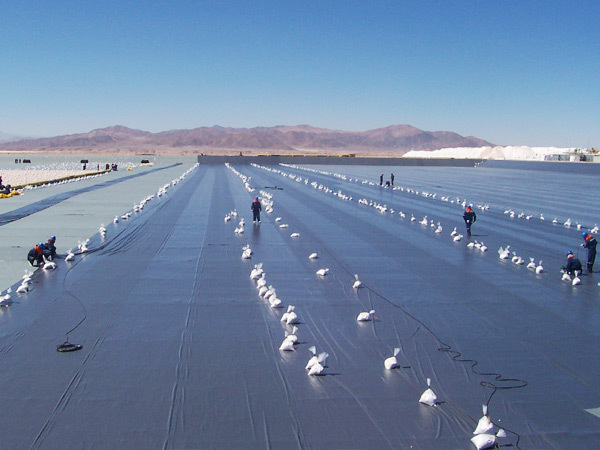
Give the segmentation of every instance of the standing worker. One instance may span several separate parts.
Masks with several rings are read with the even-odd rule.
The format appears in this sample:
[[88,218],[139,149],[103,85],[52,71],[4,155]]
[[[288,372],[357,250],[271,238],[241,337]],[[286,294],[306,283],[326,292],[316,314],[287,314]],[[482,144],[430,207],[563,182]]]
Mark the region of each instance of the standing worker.
[[471,206],[470,205],[465,208],[465,211],[463,217],[464,221],[465,221],[467,233],[468,236],[471,236],[471,228],[472,224],[476,222],[477,218],[477,217]]
[[55,260],[54,259],[56,255],[56,248],[55,244],[56,240],[56,236],[53,235],[48,239],[46,244],[44,245],[43,252],[46,257],[51,260]]
[[383,180],[384,176],[382,172],[380,175],[380,186],[384,185],[383,184]]
[[394,179],[395,179],[394,173],[391,173],[391,184],[393,187],[394,183]]
[[262,208],[260,203],[258,197],[255,197],[251,205],[251,209],[253,213],[253,222],[254,224],[257,220],[259,224],[260,222],[261,224],[260,217],[260,212]]
[[591,234],[587,232],[583,232],[582,235],[584,242],[581,246],[587,248],[587,269],[588,273],[593,273],[593,266],[595,261],[597,241]]

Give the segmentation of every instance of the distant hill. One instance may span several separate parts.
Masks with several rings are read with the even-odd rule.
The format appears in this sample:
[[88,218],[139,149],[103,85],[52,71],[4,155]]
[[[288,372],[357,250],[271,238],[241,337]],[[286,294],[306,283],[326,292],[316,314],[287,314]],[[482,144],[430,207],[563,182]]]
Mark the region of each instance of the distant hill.
[[160,132],[156,133],[132,129],[117,125],[84,133],[47,138],[31,139],[0,143],[0,150],[25,151],[51,151],[103,153],[143,153],[172,154],[197,153],[216,154],[259,153],[282,154],[298,153],[307,154],[340,154],[355,153],[359,155],[380,155],[399,156],[411,150],[434,150],[451,147],[472,147],[493,146],[488,142],[471,136],[465,137],[452,132],[442,131],[429,132],[407,125],[397,125],[361,132],[352,132],[311,127],[307,125],[243,128],[230,128],[218,126]]
[[17,140],[21,140],[25,138],[23,136],[19,136],[13,135],[0,131],[0,143],[8,142]]

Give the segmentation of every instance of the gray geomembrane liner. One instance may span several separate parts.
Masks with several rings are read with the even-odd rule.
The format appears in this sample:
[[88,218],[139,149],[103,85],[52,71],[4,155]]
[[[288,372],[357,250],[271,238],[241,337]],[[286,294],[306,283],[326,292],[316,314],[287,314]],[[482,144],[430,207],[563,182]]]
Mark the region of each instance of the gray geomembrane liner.
[[150,174],[154,172],[171,168],[179,164],[175,164],[170,166],[160,167],[148,170],[144,172],[106,181],[91,185],[75,190],[65,192],[46,198],[9,212],[0,215],[0,226],[23,218],[41,211],[45,209],[56,205],[77,195],[90,192],[110,186],[119,183]]
[[[600,318],[598,274],[582,276],[582,284],[575,287],[559,278],[565,247],[580,244],[580,231],[537,219],[512,219],[499,207],[479,211],[470,242],[486,243],[488,252],[469,247],[467,236],[455,243],[449,235],[454,227],[463,234],[462,206],[419,193],[387,189],[325,173],[280,166],[234,166],[256,190],[249,193],[238,175],[223,165],[199,166],[128,222],[108,229],[105,241],[95,235],[87,252],[69,263],[59,259],[56,271],[36,271],[31,292],[13,297],[13,305],[0,309],[0,399],[4,413],[0,423],[3,448],[453,448],[474,448],[470,441],[486,402],[493,422],[508,433],[498,444],[530,448],[594,448],[600,437],[599,419],[592,410],[599,406]],[[412,175],[432,191],[452,190],[457,176],[480,176],[482,168],[439,168],[397,168],[397,184],[409,184]],[[480,197],[493,199],[494,179],[528,177],[527,186],[547,180],[547,172],[518,172],[488,168],[478,180]],[[260,262],[268,285],[272,285],[285,308],[275,309],[259,296],[249,273]],[[542,274],[498,258],[497,248],[506,245],[525,258],[542,259],[546,271]],[[284,352],[278,349],[290,327],[279,320],[292,304],[299,318],[296,351]],[[313,347],[329,354],[321,376],[309,376],[305,368]],[[271,196],[275,211],[262,211],[261,224],[252,224],[251,198]],[[318,169],[376,180],[378,169],[327,166]],[[84,318],[68,339],[84,347],[73,353],[56,353],[56,345]],[[418,403],[429,379],[439,402],[434,407]],[[546,183],[547,195],[535,205],[541,210],[558,208],[550,192],[558,187]],[[502,203],[520,205],[522,195],[517,190],[500,195]],[[398,367],[388,371],[383,365],[398,346]],[[440,234],[420,222],[425,214],[444,228]],[[579,220],[588,222],[600,212],[593,204]],[[357,322],[357,313],[375,310],[373,321]],[[250,259],[240,258],[245,244],[254,251]],[[242,217],[245,221],[244,234],[233,233]],[[228,222],[223,219],[234,208],[239,215]],[[320,268],[330,268],[326,277],[315,274]],[[356,273],[364,285],[353,289]]]

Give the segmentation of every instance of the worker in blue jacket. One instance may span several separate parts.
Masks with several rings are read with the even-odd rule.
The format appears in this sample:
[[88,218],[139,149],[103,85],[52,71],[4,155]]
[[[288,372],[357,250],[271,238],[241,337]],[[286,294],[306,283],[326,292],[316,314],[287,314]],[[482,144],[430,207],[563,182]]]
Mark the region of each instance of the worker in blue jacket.
[[471,236],[471,227],[473,223],[477,220],[477,217],[471,206],[467,206],[463,215],[463,218],[465,222],[467,234],[469,236]]
[[43,251],[44,245],[43,243],[39,243],[32,249],[28,253],[27,258],[30,264],[35,267],[40,267],[44,263],[43,256]]
[[55,244],[56,240],[56,236],[51,236],[47,241],[44,246],[43,252],[46,257],[50,260],[54,259],[56,255],[56,248]]
[[261,224],[260,216],[260,212],[262,209],[260,202],[258,198],[256,196],[251,205],[251,209],[253,213],[253,222],[254,224],[257,220],[259,224],[260,222]]
[[589,273],[593,273],[593,266],[595,261],[597,241],[591,234],[587,232],[583,232],[582,235],[584,242],[581,246],[587,248],[587,270]]

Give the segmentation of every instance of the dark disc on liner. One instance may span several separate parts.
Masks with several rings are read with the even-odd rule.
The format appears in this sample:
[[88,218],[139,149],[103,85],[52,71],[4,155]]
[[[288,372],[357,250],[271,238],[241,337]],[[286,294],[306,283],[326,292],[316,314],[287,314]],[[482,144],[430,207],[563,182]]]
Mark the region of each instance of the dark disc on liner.
[[79,350],[83,348],[84,347],[80,344],[73,344],[68,342],[64,342],[64,343],[58,345],[56,350],[59,352],[71,352]]

